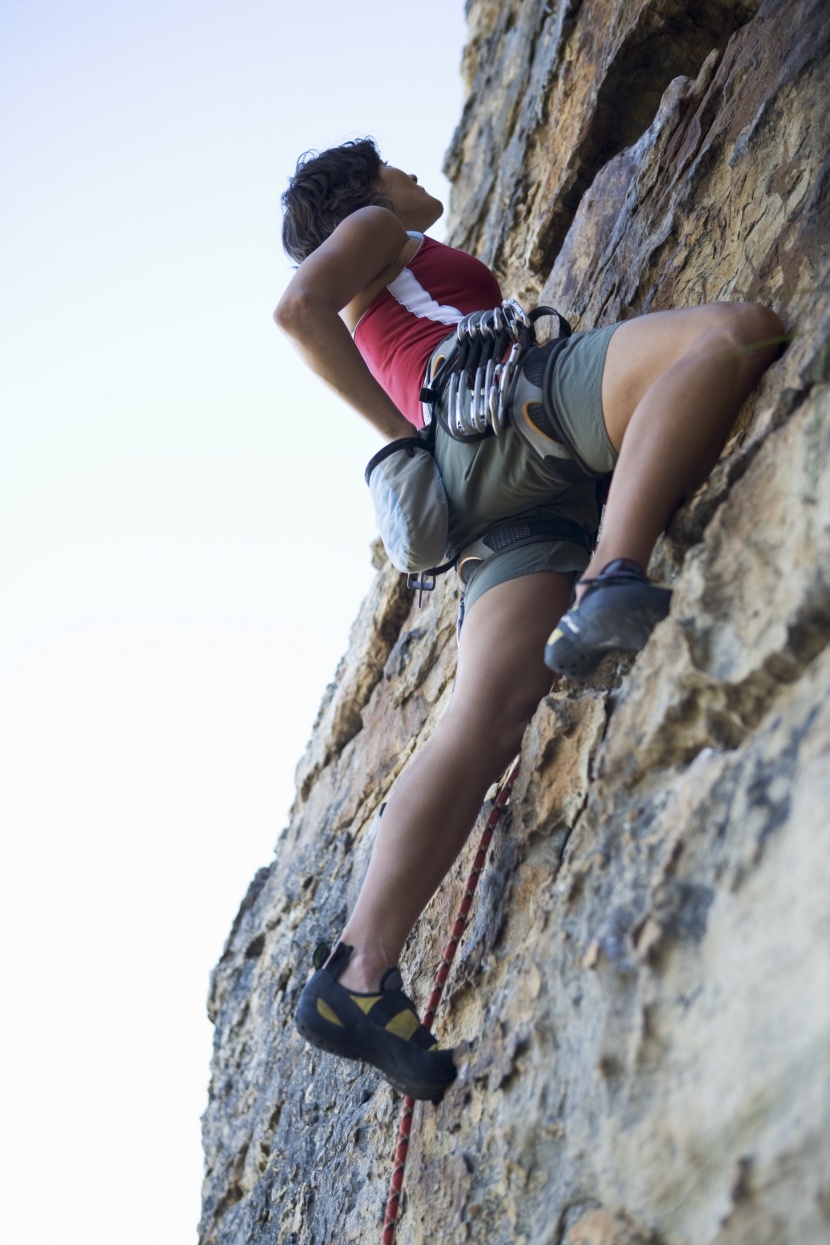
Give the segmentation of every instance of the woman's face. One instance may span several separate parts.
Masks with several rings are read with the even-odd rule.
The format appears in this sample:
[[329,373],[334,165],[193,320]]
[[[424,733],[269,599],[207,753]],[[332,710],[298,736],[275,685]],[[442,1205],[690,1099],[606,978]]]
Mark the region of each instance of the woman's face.
[[393,166],[383,164],[380,169],[375,185],[387,199],[390,210],[394,212],[405,228],[421,232],[427,229],[439,219],[443,212],[443,204],[437,199],[430,195],[418,183],[415,175],[408,174]]

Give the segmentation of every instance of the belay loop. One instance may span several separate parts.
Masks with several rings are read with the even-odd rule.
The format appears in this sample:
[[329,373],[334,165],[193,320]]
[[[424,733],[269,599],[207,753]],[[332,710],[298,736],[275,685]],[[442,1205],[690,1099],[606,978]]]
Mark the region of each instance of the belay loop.
[[503,432],[509,422],[511,392],[521,359],[537,342],[535,324],[542,317],[554,317],[557,321],[559,341],[571,336],[571,327],[562,315],[551,307],[541,306],[528,313],[516,300],[511,299],[490,310],[467,314],[458,324],[455,343],[435,374],[421,392],[421,400],[431,421],[436,416],[446,431],[455,439],[468,441]]

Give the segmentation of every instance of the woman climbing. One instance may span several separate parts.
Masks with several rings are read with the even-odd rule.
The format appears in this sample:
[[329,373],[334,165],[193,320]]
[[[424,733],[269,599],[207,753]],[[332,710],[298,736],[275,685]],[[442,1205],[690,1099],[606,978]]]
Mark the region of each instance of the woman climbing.
[[[422,1026],[395,967],[408,933],[464,845],[489,786],[512,758],[554,671],[584,675],[611,648],[639,649],[669,607],[670,591],[649,581],[645,572],[655,543],[677,506],[703,482],[715,463],[744,400],[776,355],[782,329],[777,315],[759,305],[720,303],[689,309],[659,312],[573,335],[557,351],[553,367],[521,372],[524,416],[544,453],[512,426],[497,435],[457,440],[446,393],[438,397],[434,451],[449,499],[450,543],[464,569],[457,674],[451,703],[433,735],[398,780],[385,809],[360,895],[335,947],[304,988],[295,1019],[302,1036],[324,1050],[374,1065],[392,1085],[416,1098],[438,1099],[456,1074],[452,1055]],[[368,138],[301,159],[284,197],[284,249],[299,265],[274,314],[308,365],[391,443],[423,425],[422,388],[452,347],[459,321],[502,306],[502,293],[492,273],[479,260],[424,236],[444,210],[413,176],[383,162]],[[597,547],[597,478],[614,471]],[[478,414],[494,420],[498,404],[485,399]]]

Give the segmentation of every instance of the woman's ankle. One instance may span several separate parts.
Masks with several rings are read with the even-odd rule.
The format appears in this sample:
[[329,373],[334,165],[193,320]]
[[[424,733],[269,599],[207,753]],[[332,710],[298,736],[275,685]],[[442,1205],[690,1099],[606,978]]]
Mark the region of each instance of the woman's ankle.
[[612,582],[615,575],[628,577],[635,576],[646,577],[646,569],[642,563],[631,558],[620,556],[601,563],[595,558],[591,565],[574,585],[574,606],[578,605],[586,593],[596,584],[607,576],[611,578]]
[[[381,977],[395,962],[384,949],[383,945],[374,944],[366,946],[354,946],[348,961],[338,978],[338,983],[357,993],[371,993],[378,990]],[[348,936],[344,933],[342,941],[348,943]]]

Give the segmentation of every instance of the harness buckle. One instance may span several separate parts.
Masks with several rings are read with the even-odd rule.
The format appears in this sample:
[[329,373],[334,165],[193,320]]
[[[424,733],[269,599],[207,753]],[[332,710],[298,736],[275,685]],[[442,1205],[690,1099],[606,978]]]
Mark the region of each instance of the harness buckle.
[[417,590],[418,594],[417,603],[420,609],[424,593],[434,591],[436,584],[436,578],[434,573],[426,572],[416,572],[407,574],[407,588]]
[[458,565],[458,574],[462,584],[466,586],[469,579],[476,568],[484,559],[480,556],[471,553],[471,555],[461,558]]

